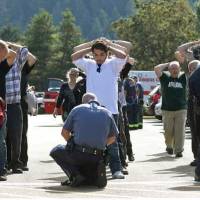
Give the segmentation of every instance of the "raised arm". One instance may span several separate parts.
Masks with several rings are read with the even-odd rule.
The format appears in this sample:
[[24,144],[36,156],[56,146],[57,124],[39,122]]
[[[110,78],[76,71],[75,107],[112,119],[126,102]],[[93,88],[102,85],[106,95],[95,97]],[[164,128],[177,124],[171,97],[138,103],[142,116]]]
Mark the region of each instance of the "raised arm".
[[200,44],[200,40],[196,41],[194,41],[186,43],[185,43],[181,45],[177,48],[177,51],[181,51],[179,52],[184,53],[187,51],[191,51],[191,49],[190,48],[195,45]]
[[83,49],[76,52],[71,55],[72,61],[78,60],[79,59],[83,57],[87,54],[91,52],[91,47],[89,47],[84,49]]
[[121,59],[125,59],[127,55],[125,52],[120,49],[116,47],[111,46],[113,45],[108,45],[109,51],[116,56],[116,57]]
[[94,43],[94,41],[89,41],[91,42],[87,42],[79,45],[73,48],[73,51],[74,53],[87,48],[91,48]]
[[165,64],[160,64],[154,67],[154,70],[158,78],[160,78],[162,75],[163,70],[169,67],[169,63],[163,63]]
[[13,65],[14,62],[16,57],[16,52],[10,49],[9,49],[8,53],[6,57],[7,62],[9,66]]
[[36,56],[35,56],[31,53],[29,51],[28,55],[28,59],[27,60],[30,67],[34,65],[37,60]]
[[113,40],[113,43],[116,44],[120,45],[121,46],[126,48],[128,52],[129,53],[133,46],[132,46],[131,42],[120,40]]
[[[7,42],[8,47],[14,51],[17,52],[20,48],[24,47],[22,45],[10,42]],[[29,66],[31,66],[35,63],[37,59],[33,54],[28,51],[28,57],[27,58]]]

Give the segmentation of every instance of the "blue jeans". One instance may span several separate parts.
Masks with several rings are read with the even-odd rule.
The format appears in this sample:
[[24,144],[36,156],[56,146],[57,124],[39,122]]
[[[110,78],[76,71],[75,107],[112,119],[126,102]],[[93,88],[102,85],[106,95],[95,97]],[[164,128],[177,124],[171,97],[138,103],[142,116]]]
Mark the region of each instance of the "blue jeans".
[[[112,174],[113,174],[117,171],[121,171],[122,169],[122,168],[119,152],[118,140],[116,139],[115,143],[112,144],[107,147],[108,153],[110,160],[109,166],[111,170]],[[118,123],[118,115],[114,114],[116,115],[113,115],[113,117],[117,126]]]
[[5,120],[2,127],[0,129],[0,174],[1,176],[4,172],[5,165],[7,161],[7,149],[5,140],[6,136],[6,120]]
[[111,170],[112,175],[113,174],[117,171],[121,171],[122,169],[120,158],[119,153],[119,148],[117,140],[116,142],[112,144],[107,147],[108,153],[110,159],[109,166]]

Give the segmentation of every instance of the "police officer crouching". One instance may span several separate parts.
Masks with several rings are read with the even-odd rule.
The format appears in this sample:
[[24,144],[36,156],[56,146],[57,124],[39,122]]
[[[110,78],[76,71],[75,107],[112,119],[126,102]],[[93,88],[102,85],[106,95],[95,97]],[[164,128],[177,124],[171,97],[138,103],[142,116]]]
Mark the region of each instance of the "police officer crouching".
[[118,134],[118,130],[116,126],[111,112],[104,108],[100,106],[95,95],[91,93],[87,93],[83,95],[82,104],[72,109],[67,118],[65,122],[61,133],[64,138],[67,142],[67,145],[59,145],[54,148],[50,153],[50,155],[62,169],[70,179],[60,184],[75,187],[82,185],[94,185],[100,188],[107,186],[106,170],[104,162],[104,152],[106,145],[109,145],[115,142],[116,136]]

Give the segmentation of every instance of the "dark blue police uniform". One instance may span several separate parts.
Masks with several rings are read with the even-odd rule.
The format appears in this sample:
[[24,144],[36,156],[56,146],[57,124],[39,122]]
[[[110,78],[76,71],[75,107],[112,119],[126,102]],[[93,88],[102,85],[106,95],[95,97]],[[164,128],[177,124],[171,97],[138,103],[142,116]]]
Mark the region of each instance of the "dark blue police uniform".
[[[103,153],[105,149],[106,145],[107,137],[118,136],[118,130],[116,126],[111,112],[106,109],[101,107],[97,102],[93,101],[88,104],[82,104],[74,108],[70,113],[66,120],[63,128],[73,133],[74,146],[70,149],[63,145],[58,145],[51,151],[50,155],[68,176],[72,187],[80,185],[84,182],[88,184],[94,184],[100,187],[105,187],[107,182],[105,172],[105,165],[103,165]],[[102,177],[102,173],[105,175]],[[99,171],[99,167],[101,170]]]

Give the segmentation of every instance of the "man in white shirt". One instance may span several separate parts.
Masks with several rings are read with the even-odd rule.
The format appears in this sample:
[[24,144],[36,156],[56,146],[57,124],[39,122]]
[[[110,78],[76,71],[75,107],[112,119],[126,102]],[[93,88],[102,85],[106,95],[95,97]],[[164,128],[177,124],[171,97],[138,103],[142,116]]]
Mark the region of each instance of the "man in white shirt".
[[[97,40],[97,41],[81,45],[84,48],[79,48],[76,52],[72,54],[72,60],[75,65],[79,68],[85,71],[87,77],[86,86],[86,90],[90,93],[94,93],[97,97],[101,105],[105,107],[112,112],[113,116],[117,122],[118,109],[117,105],[118,97],[118,92],[117,79],[119,74],[126,62],[126,48],[116,44],[114,46],[111,41],[107,40]],[[114,178],[125,178],[121,172],[121,163],[119,157],[119,150],[117,142],[109,147],[108,151],[111,157],[110,162],[110,167]],[[92,51],[94,59],[88,59],[84,58],[84,56]],[[108,59],[108,51],[110,51],[114,56]],[[77,47],[74,48],[77,49]]]

